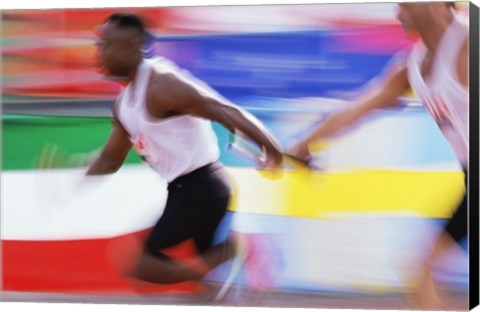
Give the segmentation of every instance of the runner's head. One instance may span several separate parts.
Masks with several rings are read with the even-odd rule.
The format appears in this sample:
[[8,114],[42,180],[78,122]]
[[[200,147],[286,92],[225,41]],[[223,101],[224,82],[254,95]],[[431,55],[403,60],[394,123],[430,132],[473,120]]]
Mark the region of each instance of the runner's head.
[[451,10],[454,6],[454,2],[408,2],[398,4],[397,17],[403,28],[406,33],[427,31],[432,28],[432,24],[446,18],[451,17]]
[[109,76],[117,76],[124,77],[129,75],[136,67],[143,57],[143,48],[148,36],[142,21],[137,15],[126,13],[113,13],[99,29],[98,34],[99,39],[98,44],[99,48],[98,59],[98,64],[102,73]]

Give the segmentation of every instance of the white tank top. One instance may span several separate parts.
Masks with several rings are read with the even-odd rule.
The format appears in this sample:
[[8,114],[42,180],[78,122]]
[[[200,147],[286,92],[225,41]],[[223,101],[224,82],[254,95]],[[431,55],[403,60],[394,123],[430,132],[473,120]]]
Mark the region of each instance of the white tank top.
[[121,94],[116,111],[117,117],[129,135],[132,142],[139,155],[146,161],[169,183],[178,177],[189,173],[201,167],[218,160],[220,152],[218,146],[217,138],[214,132],[210,121],[205,119],[189,115],[182,115],[159,119],[150,115],[146,108],[146,92],[151,74],[153,70],[161,74],[173,73],[179,75],[181,79],[186,79],[196,87],[205,89],[206,85],[196,80],[186,72],[181,70],[171,62],[163,58],[152,60],[145,59],[139,64],[134,82],[129,84]]
[[463,85],[459,82],[457,71],[457,65],[458,55],[469,33],[467,24],[462,22],[456,16],[452,22],[444,33],[439,43],[428,78],[425,80],[421,73],[421,67],[422,61],[427,53],[427,49],[422,43],[418,43],[413,50],[408,63],[408,77],[410,85],[417,96],[421,99],[425,106],[452,147],[457,157],[464,169],[468,169],[469,145],[469,95],[468,88]]

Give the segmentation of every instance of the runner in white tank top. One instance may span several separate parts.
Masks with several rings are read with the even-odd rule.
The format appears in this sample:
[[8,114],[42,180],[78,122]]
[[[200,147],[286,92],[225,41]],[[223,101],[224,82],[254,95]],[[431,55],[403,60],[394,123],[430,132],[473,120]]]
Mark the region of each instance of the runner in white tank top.
[[210,163],[217,161],[219,157],[218,142],[210,121],[190,115],[179,115],[160,119],[151,116],[146,107],[146,92],[153,70],[159,75],[176,74],[200,88],[204,86],[186,73],[182,73],[176,66],[167,60],[159,58],[155,60],[145,59],[139,64],[134,82],[127,86],[120,97],[116,111],[117,117],[123,127],[129,134],[130,139],[138,153],[169,183],[178,177],[189,173]]
[[[231,239],[213,246],[214,234],[225,214],[232,194],[232,188],[228,176],[218,162],[219,150],[210,120],[218,122],[231,131],[239,130],[266,151],[266,159],[263,164],[265,169],[281,168],[284,159],[278,142],[256,118],[220,96],[206,85],[178,68],[166,59],[146,60],[143,55],[143,47],[147,34],[140,18],[134,14],[117,13],[110,16],[100,30],[99,66],[104,75],[120,77],[128,84],[114,107],[114,126],[102,153],[92,164],[86,174],[91,175],[112,173],[118,170],[132,146],[168,183],[168,199],[162,216],[152,230],[135,265],[124,272],[145,281],[164,284],[200,279],[212,269],[233,256],[235,252]],[[162,250],[191,239],[200,254],[181,264],[168,257]]]
[[438,44],[429,74],[422,74],[422,64],[429,52],[423,41],[418,43],[411,54],[408,64],[408,77],[411,88],[422,101],[429,112],[452,147],[459,161],[464,169],[468,168],[469,144],[469,97],[468,88],[460,83],[458,76],[457,61],[461,50],[469,34],[468,26],[456,16],[447,28]]
[[[450,144],[466,174],[468,168],[469,142],[468,43],[468,26],[455,15],[452,8],[453,3],[441,2],[427,2],[423,3],[399,3],[398,18],[406,32],[414,31],[420,35],[421,41],[415,47],[407,63],[399,62],[384,80],[382,86],[354,105],[331,115],[305,138],[289,149],[287,154],[309,165],[310,157],[309,144],[320,139],[326,139],[352,125],[363,116],[376,109],[396,105],[398,97],[402,96],[411,88],[422,101],[429,112]],[[432,272],[432,264],[444,250],[454,246],[467,235],[467,204],[466,192],[463,200],[442,233],[435,242],[418,278],[418,287],[411,295],[414,304],[421,309],[445,309],[436,294]]]

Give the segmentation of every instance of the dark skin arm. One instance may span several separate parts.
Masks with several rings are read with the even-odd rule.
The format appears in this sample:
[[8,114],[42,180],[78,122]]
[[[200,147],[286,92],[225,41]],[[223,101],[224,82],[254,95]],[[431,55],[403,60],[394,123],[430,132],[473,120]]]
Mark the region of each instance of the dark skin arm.
[[208,88],[203,89],[200,81],[200,87],[194,85],[189,81],[175,74],[165,74],[161,75],[154,73],[151,78],[149,87],[147,91],[147,107],[150,114],[157,118],[161,118],[169,114],[187,114],[200,117],[220,123],[232,132],[239,130],[266,151],[266,160],[264,164],[264,168],[272,168],[281,166],[283,157],[280,145],[274,137],[269,132],[254,116],[217,95],[210,92]]
[[407,69],[404,65],[393,70],[385,80],[383,84],[378,90],[356,104],[345,109],[334,113],[328,117],[325,121],[316,128],[303,139],[288,150],[287,154],[300,161],[307,164],[310,156],[308,146],[316,140],[323,139],[335,134],[352,125],[362,117],[368,114],[373,110],[394,105],[396,100],[408,90],[409,86],[407,74]]
[[91,165],[87,172],[87,175],[96,175],[114,173],[120,168],[132,146],[132,144],[127,133],[118,120],[114,117],[114,124],[110,135],[101,153]]

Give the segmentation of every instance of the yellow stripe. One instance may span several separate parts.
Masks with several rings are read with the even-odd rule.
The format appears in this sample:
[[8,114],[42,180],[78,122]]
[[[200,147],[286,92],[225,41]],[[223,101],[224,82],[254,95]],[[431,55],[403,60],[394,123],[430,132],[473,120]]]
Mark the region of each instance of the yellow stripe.
[[284,172],[282,177],[276,180],[267,179],[261,176],[257,170],[245,168],[229,168],[238,189],[238,196],[236,204],[232,206],[231,210],[251,213],[284,216],[315,218],[325,218],[341,214],[353,214],[374,213],[400,215],[410,214],[432,218],[449,218],[461,199],[464,192],[463,177],[463,172],[415,172],[387,170],[356,170],[355,172],[322,174],[303,170]]

